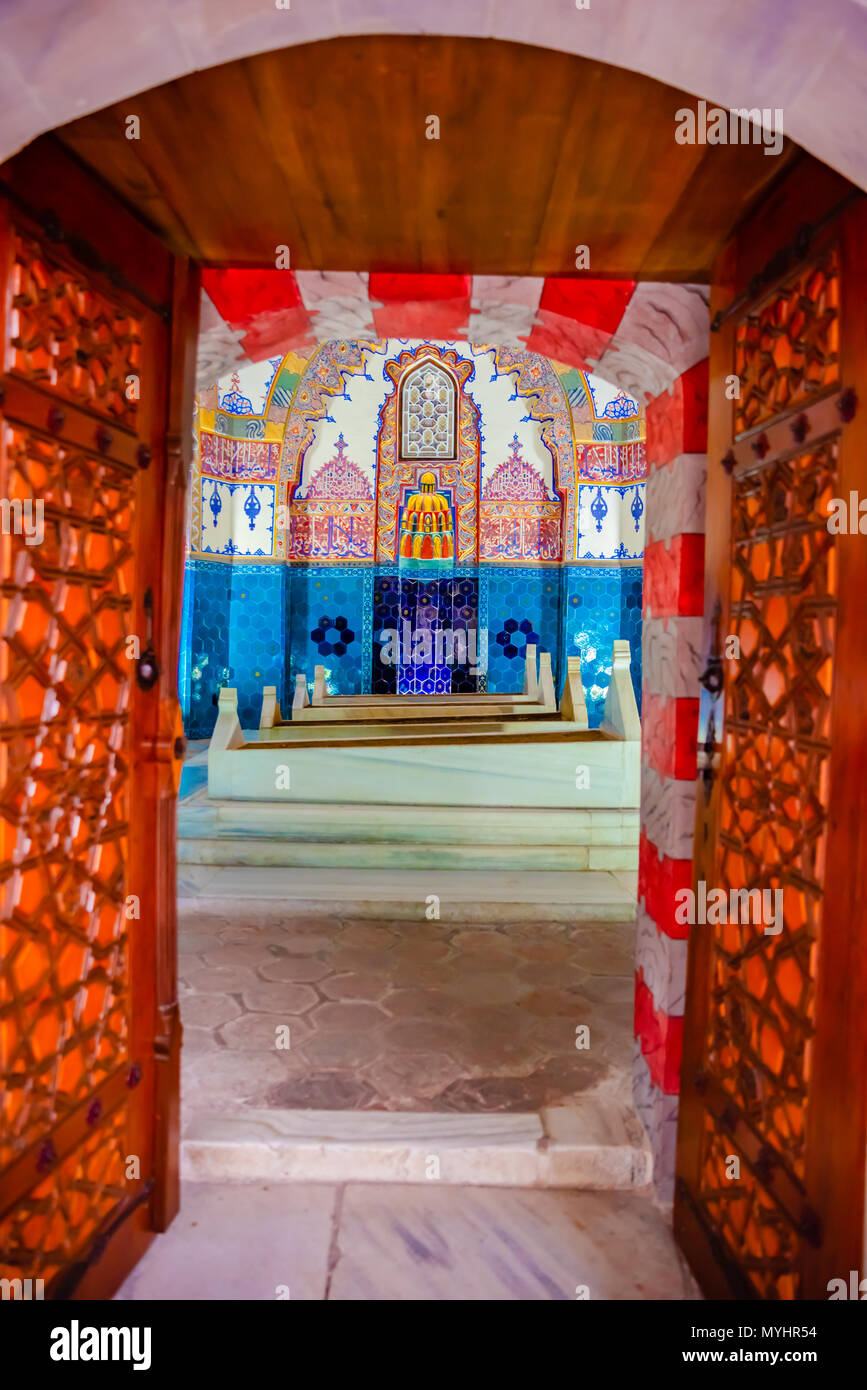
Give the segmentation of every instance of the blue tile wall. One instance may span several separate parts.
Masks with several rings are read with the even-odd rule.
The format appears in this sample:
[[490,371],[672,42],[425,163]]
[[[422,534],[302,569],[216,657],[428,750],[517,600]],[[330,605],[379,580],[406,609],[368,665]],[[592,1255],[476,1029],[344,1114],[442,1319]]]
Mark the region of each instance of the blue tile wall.
[[186,582],[192,590],[191,607],[192,617],[189,644],[189,689],[187,733],[190,738],[210,738],[216,718],[218,690],[229,682],[229,622],[231,566],[204,561],[194,561],[188,565]]
[[561,570],[553,568],[486,566],[481,570],[482,610],[480,621],[488,630],[488,659],[487,690],[494,693],[517,693],[523,686],[526,645],[532,644],[551,653],[555,687],[559,695],[561,677],[560,672],[559,647]]
[[294,690],[295,675],[302,671],[312,684],[315,665],[325,666],[327,688],[334,694],[360,694],[369,690],[373,612],[373,573],[369,566],[291,567],[287,599],[286,619],[290,657],[287,685],[287,699]]
[[641,621],[643,584],[643,567],[624,567],[621,571],[621,615],[619,636],[629,640],[631,652],[631,673],[639,714],[641,713],[642,661]]
[[185,566],[179,650],[178,683],[178,697],[181,708],[184,728],[188,730],[190,726],[191,670],[194,594],[195,596],[195,562],[188,561]]
[[551,567],[465,566],[446,577],[406,580],[395,567],[258,565],[195,560],[186,565],[179,686],[187,733],[192,738],[210,737],[216,719],[218,690],[227,683],[238,688],[240,721],[246,729],[259,726],[262,686],[275,683],[284,713],[288,713],[298,671],[312,681],[315,665],[325,665],[329,689],[338,694],[397,691],[396,668],[380,662],[382,629],[400,626],[405,609],[436,588],[437,622],[447,627],[488,629],[488,669],[484,678],[453,666],[451,690],[486,689],[495,693],[517,692],[522,686],[526,644],[550,651],[558,695],[568,653],[580,654],[591,728],[600,723],[610,677],[613,638],[630,640],[633,680],[640,708],[642,571],[640,566],[583,566]]
[[210,737],[216,719],[218,691],[228,684],[238,689],[240,719],[243,727],[258,728],[263,685],[276,684],[282,699],[285,683],[285,593],[287,572],[284,566],[225,565],[196,559],[186,566],[179,678],[179,690],[187,735],[192,738]]
[[563,572],[562,648],[564,655],[579,654],[590,727],[598,727],[601,722],[611,674],[613,639],[626,638],[630,641],[632,680],[640,710],[641,672],[641,642],[640,638],[642,575],[641,567],[595,567],[569,566]]
[[239,718],[243,729],[258,728],[261,712],[263,685],[275,684],[281,704],[285,699],[285,661],[286,567],[281,564],[256,566],[234,563],[231,567],[229,645],[230,683],[237,689]]

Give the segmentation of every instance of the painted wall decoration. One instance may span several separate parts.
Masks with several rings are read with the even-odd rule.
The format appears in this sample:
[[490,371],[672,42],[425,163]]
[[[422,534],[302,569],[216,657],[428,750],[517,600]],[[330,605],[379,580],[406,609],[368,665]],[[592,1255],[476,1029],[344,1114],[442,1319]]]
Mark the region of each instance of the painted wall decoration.
[[229,482],[201,477],[201,553],[228,556],[234,555],[271,557],[273,552],[275,509],[275,488],[272,484]]
[[[386,689],[520,689],[527,642],[551,651],[556,681],[561,682],[566,651],[580,650],[592,723],[602,715],[614,636],[631,636],[635,684],[640,685],[640,644],[633,629],[639,620],[644,529],[644,418],[628,392],[518,347],[419,339],[368,338],[323,342],[307,363],[292,352],[231,374],[198,398],[194,471],[191,479],[181,687],[188,732],[197,737],[211,734],[220,685],[237,684],[243,722],[256,724],[262,684],[276,684],[281,701],[291,700],[293,676],[324,661],[330,690],[347,694]],[[377,621],[392,601],[416,622],[436,612],[445,630],[465,627],[487,651],[484,669],[380,669]],[[423,521],[435,498],[439,554],[423,555],[411,522]]]
[[[462,365],[455,389],[458,465],[453,477],[438,471],[437,487],[446,494],[458,480],[456,531],[459,558],[475,558],[481,550],[481,530],[475,477],[476,455],[482,482],[510,456],[512,440],[517,436],[525,463],[540,475],[549,502],[559,501],[571,519],[572,559],[575,555],[575,513],[576,451],[567,396],[552,365],[536,355],[465,343],[402,342],[390,340],[364,343],[361,355],[351,353],[347,344],[322,344],[300,384],[287,423],[280,469],[280,485],[291,498],[291,507],[306,498],[311,475],[331,456],[341,435],[378,495],[377,545],[371,561],[385,562],[396,554],[399,513],[417,479],[404,470],[413,457],[401,458],[400,415],[405,399],[394,399],[404,372],[411,373],[427,357],[430,375],[443,371],[443,379],[419,389],[419,407],[428,407],[446,434],[438,440],[429,425],[428,454],[417,457],[445,461],[452,394],[444,352]],[[487,559],[557,562],[571,553],[553,545],[552,508],[546,508],[538,526],[523,525],[525,507],[516,526],[488,526]],[[293,551],[294,531],[283,546],[278,536],[276,555],[291,560],[306,558],[306,551]],[[339,544],[330,558],[318,549],[318,558],[341,563],[346,554]],[[497,496],[500,514],[507,502],[527,503],[521,492],[513,499]],[[467,534],[473,510],[480,535],[473,539]],[[421,432],[421,413],[403,410],[406,424],[416,414]],[[437,400],[421,400],[423,389],[433,390]],[[405,376],[406,391],[411,391],[416,379]],[[619,477],[616,462],[608,468],[612,478]],[[582,375],[582,391],[590,398]]]
[[510,454],[486,480],[482,494],[480,525],[480,559],[487,561],[524,559],[560,561],[562,548],[562,500],[550,496],[540,476],[522,457],[520,442],[516,433],[513,439]]
[[564,500],[563,553],[566,558],[573,558],[575,551],[575,512],[577,477],[573,434],[570,411],[563,386],[551,362],[537,354],[532,354],[505,347],[496,350],[497,371],[513,376],[515,396],[525,399],[530,417],[542,425],[542,438],[554,461],[555,484]]
[[604,442],[596,441],[584,444],[576,444],[579,477],[583,480],[615,483],[627,480],[643,480],[647,473],[646,446],[642,439],[626,443]]
[[262,563],[273,558],[276,539],[281,529],[276,495],[285,418],[292,394],[307,364],[291,352],[237,372],[203,392],[197,405],[193,471],[188,496],[188,547],[191,558],[208,557],[225,564],[240,556]]
[[630,485],[613,486],[580,484],[578,490],[578,558],[583,561],[622,560],[639,560],[643,554],[645,534],[645,483],[638,482]]
[[[376,341],[323,342],[313,356],[295,390],[283,432],[281,457],[278,477],[280,504],[290,510],[303,475],[305,457],[316,437],[316,421],[332,421],[331,408],[337,398],[349,400],[348,383],[354,375],[373,380],[367,366],[367,355],[370,350],[382,350]],[[291,542],[292,529],[288,526],[277,530],[276,556],[282,559],[305,558],[292,555]],[[343,559],[338,553],[334,558]]]
[[399,563],[405,572],[412,568],[434,565],[440,568],[451,567],[455,554],[454,525],[453,509],[448,498],[436,490],[436,474],[426,470],[419,477],[419,491],[410,493],[401,512],[399,546]]
[[250,439],[238,440],[210,431],[203,430],[200,435],[200,463],[203,476],[236,480],[276,481],[279,462],[280,446],[277,442]]
[[[423,383],[429,375],[436,381],[430,388],[438,393],[443,380],[450,379],[454,393],[451,399],[456,417],[456,438],[450,443],[443,440],[443,448],[457,454],[453,461],[435,454],[434,480],[436,493],[450,495],[455,521],[455,545],[457,562],[472,563],[478,559],[478,512],[481,448],[480,410],[472,398],[463,388],[474,372],[474,362],[453,349],[425,343],[403,351],[385,363],[385,373],[394,385],[381,410],[377,444],[376,495],[377,517],[376,560],[391,563],[397,558],[399,517],[410,495],[421,492],[421,476],[431,470],[432,458],[422,455],[423,463],[401,458],[398,412],[405,377],[411,390],[421,366]],[[429,446],[422,436],[420,446]],[[416,442],[413,432],[408,443]]]
[[374,501],[370,483],[356,463],[346,457],[347,446],[341,432],[333,457],[317,470],[305,488],[303,497],[295,496],[290,506],[290,526],[289,549],[292,558],[311,558],[370,559],[374,541]]
[[643,480],[646,476],[645,421],[637,401],[612,385],[573,368],[561,367],[558,373],[572,416],[576,472],[578,480],[615,483]]

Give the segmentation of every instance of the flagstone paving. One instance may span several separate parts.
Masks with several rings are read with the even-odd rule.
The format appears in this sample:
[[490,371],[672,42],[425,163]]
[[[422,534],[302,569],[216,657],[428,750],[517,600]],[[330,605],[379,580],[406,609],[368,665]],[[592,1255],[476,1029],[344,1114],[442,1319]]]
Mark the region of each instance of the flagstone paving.
[[335,917],[289,915],[277,902],[227,903],[182,900],[179,909],[179,985],[184,1026],[183,1087],[185,1110],[230,1110],[241,1106],[396,1111],[521,1112],[564,1103],[597,1087],[628,1102],[632,1043],[634,923],[520,923],[480,927],[424,919],[360,923]]

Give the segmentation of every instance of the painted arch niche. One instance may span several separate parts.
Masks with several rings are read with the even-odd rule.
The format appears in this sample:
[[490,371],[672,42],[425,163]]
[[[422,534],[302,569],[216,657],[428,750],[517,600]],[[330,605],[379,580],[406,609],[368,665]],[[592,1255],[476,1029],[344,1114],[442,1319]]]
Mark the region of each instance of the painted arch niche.
[[[388,356],[383,369],[385,380],[391,384],[380,411],[376,453],[376,561],[393,564],[398,558],[400,519],[406,505],[423,490],[422,478],[433,476],[435,493],[444,498],[451,511],[455,559],[458,563],[472,564],[478,561],[479,528],[478,523],[482,465],[482,412],[467,385],[476,377],[472,347],[466,355],[455,345],[424,343]],[[432,407],[427,419],[440,419],[448,430],[451,415],[451,440],[442,435],[438,442],[434,425],[420,431],[417,425],[406,442],[411,447],[420,433],[423,448],[435,444],[435,452],[404,457],[403,410],[410,405],[409,422],[426,418],[413,405]],[[419,401],[413,400],[412,391],[419,391]]]
[[644,473],[644,419],[639,404],[615,388],[525,349],[467,343],[385,339],[321,343],[298,382],[285,423],[279,474],[279,499],[291,519],[286,533],[276,538],[275,557],[288,560],[397,562],[400,516],[409,496],[419,490],[421,473],[433,470],[436,489],[452,507],[457,563],[556,563],[579,559],[578,492],[580,482],[636,482]]
[[[629,558],[642,549],[635,512],[641,509],[646,463],[644,410],[624,390],[603,379],[525,348],[443,341],[392,339],[329,340],[307,360],[292,351],[221,377],[199,397],[196,465],[191,489],[190,550],[194,556],[248,557],[305,563],[395,562],[401,508],[428,465],[434,469],[437,487],[462,513],[452,512],[455,537],[461,529],[462,563],[549,564]],[[432,364],[453,384],[457,458],[401,458],[399,427],[403,389]],[[219,535],[212,518],[213,493],[220,492]],[[261,504],[253,530],[250,526],[251,491]]]

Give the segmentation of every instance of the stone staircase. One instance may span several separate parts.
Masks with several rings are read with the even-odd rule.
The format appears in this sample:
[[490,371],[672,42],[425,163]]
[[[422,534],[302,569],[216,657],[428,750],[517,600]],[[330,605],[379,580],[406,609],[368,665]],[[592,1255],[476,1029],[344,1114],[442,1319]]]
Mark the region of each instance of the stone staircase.
[[419,806],[249,802],[208,799],[203,788],[180,802],[178,818],[178,859],[182,865],[218,865],[326,869],[467,869],[491,871],[634,871],[637,867],[639,816],[638,810]]

